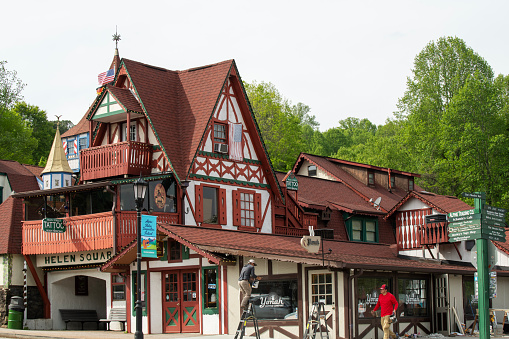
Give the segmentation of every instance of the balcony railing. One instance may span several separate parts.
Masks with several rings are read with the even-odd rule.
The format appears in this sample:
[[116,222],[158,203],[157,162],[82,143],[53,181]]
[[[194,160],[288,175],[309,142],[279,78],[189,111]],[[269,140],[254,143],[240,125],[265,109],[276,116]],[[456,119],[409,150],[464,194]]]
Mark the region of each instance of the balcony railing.
[[[67,230],[63,233],[50,233],[42,230],[42,220],[23,222],[22,236],[23,238],[23,254],[27,255],[34,254],[66,253],[70,252],[87,251],[112,248],[114,246],[113,237],[113,216],[111,212],[102,213],[64,218]],[[117,248],[120,248],[128,244],[135,239],[137,225],[136,212],[128,211],[123,211],[116,214],[117,242]],[[158,222],[164,223],[175,224],[179,223],[179,213],[152,213],[158,216]]]
[[275,234],[292,235],[300,236],[309,234],[309,226],[317,227],[318,217],[317,213],[308,213],[298,204],[294,197],[287,193],[286,198],[286,206],[276,206],[276,214],[285,213],[286,226],[279,225],[275,225]]
[[396,236],[399,250],[412,249],[420,248],[424,245],[433,245],[448,242],[448,223],[444,222],[441,222],[426,224],[425,220],[425,216],[431,214],[431,209],[425,209],[423,210],[416,210],[399,212],[396,218]]
[[85,181],[125,175],[146,175],[151,173],[152,145],[133,141],[127,141],[119,143],[94,147],[82,150],[80,154],[80,164],[81,180]]

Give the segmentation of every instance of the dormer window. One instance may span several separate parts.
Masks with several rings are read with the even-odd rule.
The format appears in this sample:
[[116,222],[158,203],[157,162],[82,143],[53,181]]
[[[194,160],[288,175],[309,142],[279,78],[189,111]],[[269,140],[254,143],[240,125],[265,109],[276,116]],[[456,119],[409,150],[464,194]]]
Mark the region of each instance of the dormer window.
[[373,186],[375,185],[375,181],[374,174],[373,172],[368,172],[368,185]]
[[[136,122],[131,122],[129,128],[129,133],[130,141],[136,141],[137,138],[135,137],[137,136],[136,129]],[[123,125],[122,132],[121,141],[127,141],[127,123],[122,124],[122,127]]]
[[413,191],[414,189],[414,182],[413,178],[412,178],[408,180],[408,189],[409,191]]
[[313,177],[317,175],[317,169],[316,165],[312,165],[308,166],[308,176],[313,176]]

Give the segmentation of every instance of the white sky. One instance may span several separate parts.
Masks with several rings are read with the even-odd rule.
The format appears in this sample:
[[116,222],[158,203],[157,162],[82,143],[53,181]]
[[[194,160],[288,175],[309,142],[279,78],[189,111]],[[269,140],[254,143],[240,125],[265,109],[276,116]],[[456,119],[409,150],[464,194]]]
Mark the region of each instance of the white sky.
[[367,118],[375,124],[382,124],[395,111],[398,98],[403,96],[415,56],[431,41],[443,36],[456,36],[462,39],[489,63],[496,74],[509,74],[508,20],[509,1],[438,0],[434,1],[362,1],[264,1],[188,1],[42,1],[5,1],[1,6],[3,14],[0,23],[0,60],[6,60],[8,69],[17,71],[19,76],[27,85],[23,93],[26,102],[46,111],[50,120],[55,120],[55,114],[77,123],[94,100],[98,74],[107,70],[113,57],[114,45],[112,38],[117,24],[120,36],[119,51],[122,57],[173,70],[181,70],[235,58],[243,81],[272,82],[283,96],[295,103],[301,102],[311,107],[311,114],[315,115],[322,131],[338,125],[338,121],[350,117]]

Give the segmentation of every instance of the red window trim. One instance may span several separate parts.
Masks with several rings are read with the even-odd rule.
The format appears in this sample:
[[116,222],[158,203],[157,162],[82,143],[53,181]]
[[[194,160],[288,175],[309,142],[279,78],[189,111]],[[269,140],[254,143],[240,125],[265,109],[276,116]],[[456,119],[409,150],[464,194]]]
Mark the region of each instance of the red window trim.
[[[206,184],[195,185],[195,197],[196,219],[196,223],[201,223],[205,226],[219,226],[227,224],[227,214],[226,193],[226,189],[222,188],[218,186]],[[213,224],[203,223],[204,219],[203,212],[203,187],[208,187],[217,189],[218,220],[218,224]]]
[[[261,221],[262,215],[262,211],[261,194],[255,191],[251,190],[241,189],[239,189],[232,191],[233,216],[233,225],[238,227],[239,230],[243,230],[248,229],[252,230],[255,229],[261,229],[262,225]],[[245,193],[254,194],[254,212],[255,225],[254,227],[250,226],[241,225],[241,218],[240,197],[240,193]]]

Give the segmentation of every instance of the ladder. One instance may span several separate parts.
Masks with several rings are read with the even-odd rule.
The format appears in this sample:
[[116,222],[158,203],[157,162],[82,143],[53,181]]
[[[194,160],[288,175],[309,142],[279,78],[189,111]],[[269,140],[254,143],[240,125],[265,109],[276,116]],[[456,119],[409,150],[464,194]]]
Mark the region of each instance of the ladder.
[[315,339],[317,333],[320,333],[320,339],[324,338],[329,339],[329,333],[326,321],[326,314],[323,302],[315,302],[312,306],[304,334],[303,339]]
[[243,311],[234,339],[241,339],[244,337],[245,333],[246,326],[248,321],[252,321],[253,323],[254,328],[256,337],[256,339],[260,339],[260,337],[258,323],[256,316],[255,317],[254,307],[252,303],[252,300],[250,298],[247,309],[243,310]]

